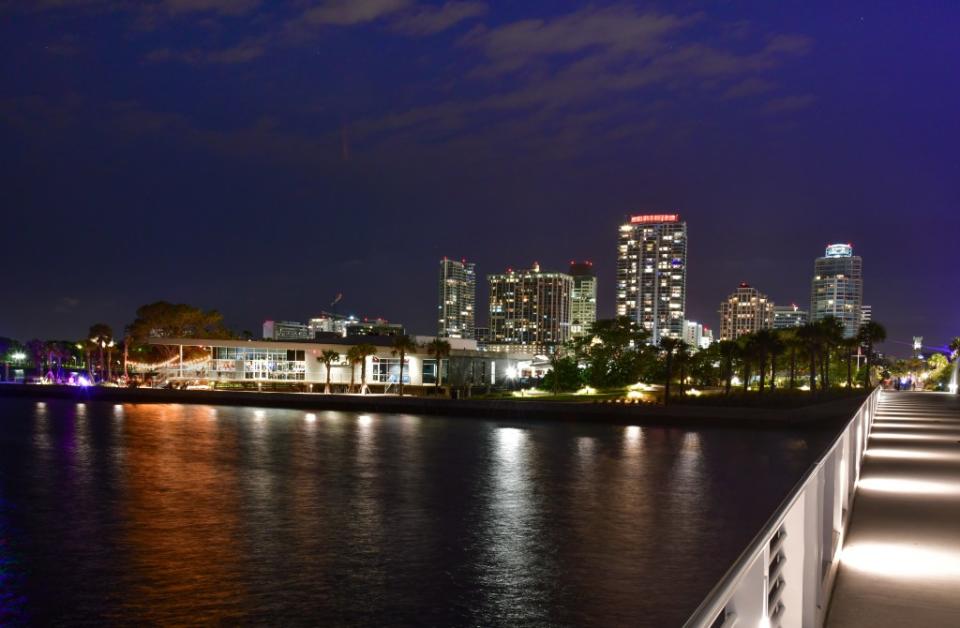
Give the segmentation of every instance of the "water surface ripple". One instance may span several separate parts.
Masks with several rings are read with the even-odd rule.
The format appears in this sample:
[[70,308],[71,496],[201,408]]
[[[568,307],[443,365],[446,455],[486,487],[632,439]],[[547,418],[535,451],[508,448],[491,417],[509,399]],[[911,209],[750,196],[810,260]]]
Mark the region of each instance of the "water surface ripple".
[[828,436],[765,431],[631,427],[598,424],[548,423],[187,405],[124,405],[0,399],[0,624],[208,624],[508,626],[604,625],[667,626],[680,624],[704,597],[816,456]]

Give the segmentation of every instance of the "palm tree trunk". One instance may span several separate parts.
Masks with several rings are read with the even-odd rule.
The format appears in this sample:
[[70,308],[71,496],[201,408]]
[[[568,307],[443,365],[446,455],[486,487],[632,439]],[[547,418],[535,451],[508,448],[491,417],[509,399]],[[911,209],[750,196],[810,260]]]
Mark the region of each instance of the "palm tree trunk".
[[355,380],[355,368],[356,364],[354,363],[355,364],[351,364],[351,373],[350,388],[350,392],[354,392]]
[[106,368],[107,376],[107,381],[112,380],[112,348],[108,348],[107,353],[107,370]]
[[361,388],[360,390],[361,394],[364,394],[366,387],[366,358],[365,356],[361,363]]
[[810,366],[809,371],[809,386],[811,394],[815,394],[817,390],[816,371],[816,353],[815,349],[811,349],[809,355]]
[[125,379],[129,379],[128,365],[129,349],[129,339],[124,338],[123,357],[123,371]]
[[775,353],[771,353],[770,360],[770,387],[771,391],[776,390],[776,363],[777,353],[773,352]]
[[726,362],[726,380],[725,395],[729,396],[731,392],[732,385],[733,369],[732,359]]
[[789,386],[791,390],[795,389],[796,385],[796,370],[797,362],[796,349],[791,349],[790,358],[790,365]]
[[847,357],[847,387],[852,389],[852,356],[848,350]]
[[324,393],[326,394],[330,394],[330,390],[331,368],[331,363],[327,361],[326,366],[326,379]]
[[666,369],[667,369],[665,385],[664,390],[664,404],[665,406],[669,404],[670,394],[670,385],[672,377],[672,355],[668,353],[666,364]]
[[405,353],[401,350],[399,355],[400,359],[399,384],[399,394],[402,398],[403,394],[403,375],[404,369]]
[[824,390],[829,389],[830,385],[829,373],[830,363],[830,351],[829,347],[825,349],[823,356],[824,362],[822,370],[822,377],[824,385]]
[[761,354],[758,361],[759,373],[759,391],[761,395],[764,391],[765,387],[766,367],[766,355]]
[[864,388],[869,391],[870,385],[870,371],[871,363],[872,345],[868,343],[865,347],[866,353],[866,367],[864,377]]

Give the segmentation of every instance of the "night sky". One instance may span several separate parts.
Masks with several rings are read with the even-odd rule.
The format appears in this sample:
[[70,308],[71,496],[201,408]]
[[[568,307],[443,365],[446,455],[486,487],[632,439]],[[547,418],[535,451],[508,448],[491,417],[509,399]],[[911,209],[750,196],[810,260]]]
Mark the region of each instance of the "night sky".
[[[264,0],[34,0],[0,2],[0,178],[4,276],[0,336],[76,338],[101,319],[121,330],[141,303],[163,299],[219,309],[233,328],[257,333],[264,318],[305,320],[343,292],[341,312],[387,317],[420,334],[435,331],[437,261],[444,255],[475,260],[480,276],[539,261],[544,269],[565,269],[571,259],[593,259],[600,281],[600,315],[613,315],[617,227],[628,213],[679,211],[690,227],[688,317],[717,327],[719,301],[745,280],[781,303],[808,304],[813,260],[830,241],[852,242],[865,263],[865,300],[896,342],[921,334],[933,346],[960,332],[960,156],[960,3],[750,2],[641,4],[377,0],[268,2]],[[481,323],[486,319],[486,285],[477,293]],[[908,346],[887,342],[888,353],[909,353]]]

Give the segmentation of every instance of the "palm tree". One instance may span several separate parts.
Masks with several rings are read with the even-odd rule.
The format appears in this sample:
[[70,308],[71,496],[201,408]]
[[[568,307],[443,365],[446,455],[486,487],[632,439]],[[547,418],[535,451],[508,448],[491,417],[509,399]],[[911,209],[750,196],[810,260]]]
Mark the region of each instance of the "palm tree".
[[723,340],[718,343],[718,349],[723,365],[723,369],[725,380],[725,394],[729,395],[731,391],[734,368],[734,362],[739,354],[739,346],[735,341],[729,340]]
[[817,353],[819,344],[819,331],[815,323],[809,323],[797,329],[796,333],[799,344],[807,351],[809,359],[809,387],[811,394],[815,394],[817,389],[816,378]]
[[[330,394],[331,364],[340,360],[340,354],[333,350],[323,350],[318,358],[319,361],[323,362],[326,368],[326,380],[324,392],[326,394]],[[349,352],[348,354],[348,360],[349,358]],[[351,388],[352,386],[352,380],[351,382]]]
[[664,405],[668,405],[671,391],[670,389],[671,385],[674,356],[681,344],[683,344],[682,340],[669,337],[664,337],[660,339],[659,347],[665,354],[665,360],[666,372],[664,394]]
[[776,389],[777,358],[786,350],[787,346],[784,334],[779,331],[773,331],[771,343],[769,348],[770,356],[770,366],[771,370],[770,389],[772,390]]
[[367,391],[366,378],[366,368],[367,362],[366,358],[376,353],[376,347],[370,344],[360,344],[353,347],[356,351],[356,356],[361,365],[361,386],[360,390],[361,394],[365,394]]
[[773,331],[769,329],[760,329],[752,335],[752,339],[756,357],[759,367],[759,391],[761,394],[765,391],[767,357],[776,353],[775,343],[777,339]]
[[738,339],[738,352],[741,358],[741,365],[743,376],[743,382],[742,382],[744,393],[749,389],[749,384],[752,374],[752,369],[753,361],[757,358],[758,348],[753,334],[742,335]]
[[122,366],[125,380],[129,380],[129,371],[128,367],[129,353],[129,349],[132,342],[132,338],[128,329],[123,338],[123,364]]
[[[870,389],[870,374],[875,344],[885,342],[887,334],[886,330],[881,324],[871,321],[861,325],[858,335],[859,341],[864,348],[866,355],[866,366],[864,378],[864,385],[865,389]],[[954,339],[951,345],[951,349],[956,345],[957,349],[960,349],[960,337]]]
[[845,357],[847,375],[846,380],[846,384],[848,388],[852,388],[853,384],[853,374],[852,365],[854,353],[860,346],[860,342],[858,337],[850,337],[841,339],[840,347]]
[[449,342],[440,338],[436,338],[427,344],[427,350],[428,354],[434,356],[436,360],[436,367],[435,388],[438,392],[441,384],[442,370],[442,359],[449,356],[451,352],[451,347]]
[[32,339],[26,343],[26,347],[32,359],[37,372],[37,377],[42,377],[45,375],[44,370],[44,359],[47,355],[47,345],[44,341],[37,339]]
[[351,368],[351,376],[349,388],[349,392],[354,392],[356,365],[365,361],[365,357],[360,355],[359,350],[360,345],[354,345],[346,352],[346,359],[349,363]]
[[89,340],[97,346],[99,353],[99,361],[101,376],[101,380],[106,371],[104,361],[104,349],[109,343],[113,343],[113,332],[109,325],[102,323],[96,323],[90,327],[88,334]]
[[797,361],[799,352],[803,350],[803,344],[797,333],[797,329],[784,329],[780,331],[780,339],[782,343],[784,352],[785,350],[789,357],[789,389],[796,389]]
[[[951,353],[951,357],[956,357],[960,352],[960,336],[955,337],[949,342],[948,347]],[[883,334],[885,340],[885,329]],[[882,342],[881,340],[877,342]],[[860,328],[863,329],[863,327]]]
[[407,352],[415,352],[417,347],[416,343],[407,335],[394,336],[392,354],[396,356],[399,355],[400,364],[399,381],[399,395],[403,397],[403,379],[404,365]]
[[685,341],[681,340],[679,345],[676,350],[674,358],[679,371],[679,389],[681,398],[683,398],[685,391],[685,385],[688,366],[690,365],[692,355],[690,351],[690,347]]
[[821,357],[821,382],[823,390],[827,390],[830,386],[829,370],[830,366],[830,352],[840,346],[843,341],[844,335],[844,327],[841,321],[832,316],[827,316],[818,322]]

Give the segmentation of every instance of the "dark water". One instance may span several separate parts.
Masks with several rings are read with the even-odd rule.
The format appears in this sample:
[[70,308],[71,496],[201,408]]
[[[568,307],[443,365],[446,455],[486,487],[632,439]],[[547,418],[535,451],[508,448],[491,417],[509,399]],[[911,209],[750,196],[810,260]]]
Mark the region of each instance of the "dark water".
[[511,422],[408,416],[179,405],[124,405],[0,399],[0,623],[123,624],[131,623],[497,626],[555,625],[668,626],[682,623],[748,542],[820,450],[827,437],[804,438],[784,433]]

